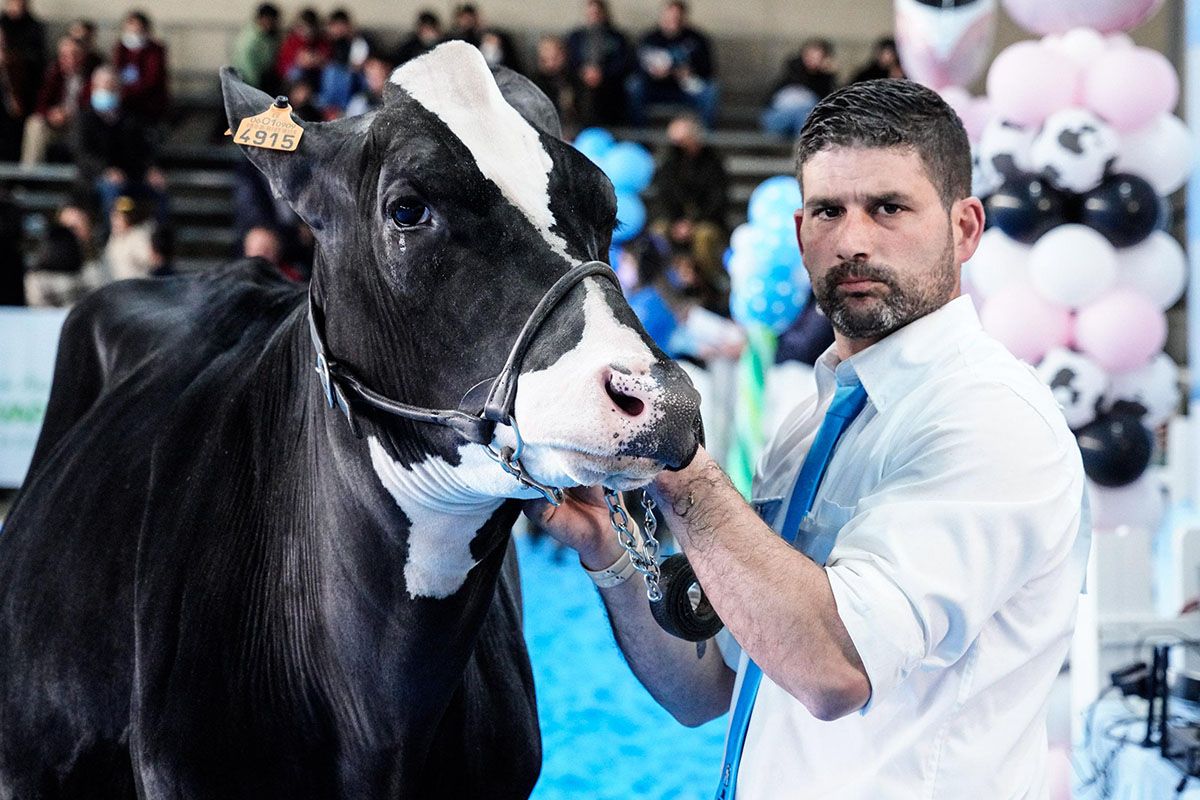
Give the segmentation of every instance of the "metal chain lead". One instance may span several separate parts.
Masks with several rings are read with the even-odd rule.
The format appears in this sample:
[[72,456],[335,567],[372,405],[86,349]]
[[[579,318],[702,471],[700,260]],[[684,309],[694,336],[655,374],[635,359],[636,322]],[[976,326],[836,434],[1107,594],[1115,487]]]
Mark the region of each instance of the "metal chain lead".
[[630,519],[620,502],[617,492],[606,487],[603,491],[610,518],[610,523],[617,535],[618,542],[629,555],[633,566],[642,576],[647,588],[647,597],[652,602],[657,602],[663,598],[659,585],[660,573],[658,560],[659,544],[656,538],[657,522],[653,512],[655,507],[653,500],[643,491],[641,500],[644,511],[644,524],[640,538],[630,529]]

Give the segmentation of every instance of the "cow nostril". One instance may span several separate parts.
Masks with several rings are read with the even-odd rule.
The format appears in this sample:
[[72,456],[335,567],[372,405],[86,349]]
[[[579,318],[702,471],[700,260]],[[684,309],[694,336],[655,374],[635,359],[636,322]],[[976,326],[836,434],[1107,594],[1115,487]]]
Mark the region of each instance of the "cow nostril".
[[635,417],[640,415],[643,411],[645,406],[643,401],[635,397],[625,394],[614,388],[610,379],[605,381],[605,390],[611,400],[623,411],[630,416]]

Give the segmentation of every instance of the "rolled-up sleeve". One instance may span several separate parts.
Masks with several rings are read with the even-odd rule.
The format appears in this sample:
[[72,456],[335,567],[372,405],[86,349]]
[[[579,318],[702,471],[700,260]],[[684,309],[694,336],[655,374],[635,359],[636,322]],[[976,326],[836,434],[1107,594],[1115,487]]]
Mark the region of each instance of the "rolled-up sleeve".
[[975,392],[970,413],[933,414],[944,421],[929,425],[891,458],[882,480],[871,493],[861,498],[852,518],[842,527],[826,568],[839,615],[861,659],[872,687],[864,713],[894,690],[915,668],[949,666],[964,655],[987,621],[1027,582],[1049,571],[1070,556],[1079,527],[1083,496],[1083,473],[1075,443],[1005,386],[997,385]]

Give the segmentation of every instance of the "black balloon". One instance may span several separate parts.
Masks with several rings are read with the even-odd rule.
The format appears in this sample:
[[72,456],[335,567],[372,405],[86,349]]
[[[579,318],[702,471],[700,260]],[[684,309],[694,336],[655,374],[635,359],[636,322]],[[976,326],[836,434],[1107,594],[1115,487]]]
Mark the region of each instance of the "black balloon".
[[1103,234],[1116,247],[1128,247],[1141,242],[1155,230],[1161,214],[1159,198],[1151,185],[1140,177],[1129,174],[1115,174],[1105,179],[1099,186],[1083,195],[1082,200],[1081,222]]
[[1086,474],[1096,484],[1106,487],[1119,487],[1132,483],[1141,476],[1149,464],[1153,449],[1153,436],[1136,415],[1124,413],[1101,414],[1096,420],[1077,431],[1076,436]]
[[987,216],[1009,237],[1022,243],[1031,244],[1049,230],[1067,221],[1067,197],[1039,176],[1024,174],[1007,179],[986,201]]

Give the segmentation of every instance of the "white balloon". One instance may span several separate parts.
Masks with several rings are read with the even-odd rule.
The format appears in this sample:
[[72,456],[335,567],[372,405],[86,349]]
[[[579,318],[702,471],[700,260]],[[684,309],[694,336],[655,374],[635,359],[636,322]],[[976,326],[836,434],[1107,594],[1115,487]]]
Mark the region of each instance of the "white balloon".
[[1059,404],[1069,427],[1076,430],[1093,421],[1097,413],[1098,406],[1108,387],[1109,376],[1094,360],[1083,354],[1060,347],[1048,352],[1037,367],[1038,376],[1049,387],[1055,399]]
[[1090,28],[1074,28],[1058,36],[1050,35],[1042,39],[1043,44],[1048,44],[1066,54],[1082,66],[1088,65],[1109,47],[1105,36]]
[[1034,172],[1041,173],[1059,188],[1076,193],[1089,191],[1098,185],[1117,156],[1120,143],[1119,137],[1114,129],[1089,110],[1080,108],[1067,108],[1056,112],[1046,119],[1041,130],[1034,138],[1029,150],[1029,158]]
[[1196,142],[1187,125],[1177,117],[1169,113],[1164,113],[1155,118],[1150,124],[1138,130],[1122,135],[1114,171],[1134,174],[1147,180],[1161,196],[1171,194],[1183,186],[1194,166],[1196,151]]
[[1103,235],[1091,228],[1080,224],[1067,224],[1056,227],[1039,238],[1032,247],[1029,256],[1029,268],[1030,280],[1039,294],[1050,302],[1072,308],[1079,308],[1100,297],[1115,284],[1119,272],[1116,251]]
[[1163,231],[1155,231],[1139,244],[1117,250],[1119,268],[1118,272],[1117,285],[1130,287],[1140,292],[1164,310],[1174,305],[1183,294],[1187,280],[1187,263],[1184,250],[1171,235]]
[[992,228],[985,231],[972,258],[963,264],[963,279],[973,288],[973,293],[983,300],[1001,289],[1015,282],[1029,283],[1029,256],[1031,248],[1010,238],[998,228]]
[[1032,167],[1029,156],[1029,149],[1036,133],[1034,129],[1021,127],[998,118],[993,118],[984,128],[980,136],[978,146],[979,158],[999,174],[1006,176],[1032,171]]
[[1118,49],[1130,49],[1136,46],[1136,42],[1126,33],[1120,32],[1109,34],[1106,38],[1107,48],[1111,50]]
[[981,159],[978,144],[974,144],[971,149],[972,159],[972,193],[975,197],[984,198],[995,192],[1003,183],[1004,177],[994,169],[990,163]]
[[1161,352],[1143,367],[1111,376],[1110,383],[1101,404],[1105,411],[1117,410],[1142,415],[1142,421],[1148,428],[1155,428],[1167,422],[1177,411],[1180,399],[1179,378],[1179,368],[1167,354]]
[[1147,473],[1134,482],[1125,486],[1112,488],[1100,486],[1088,480],[1088,489],[1092,522],[1096,529],[1110,530],[1123,526],[1135,527],[1151,531],[1157,529],[1165,509],[1165,500],[1161,482],[1155,475]]

